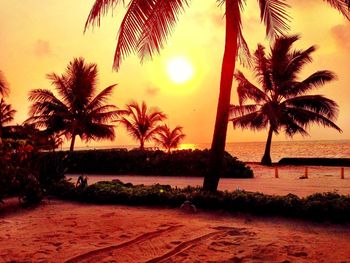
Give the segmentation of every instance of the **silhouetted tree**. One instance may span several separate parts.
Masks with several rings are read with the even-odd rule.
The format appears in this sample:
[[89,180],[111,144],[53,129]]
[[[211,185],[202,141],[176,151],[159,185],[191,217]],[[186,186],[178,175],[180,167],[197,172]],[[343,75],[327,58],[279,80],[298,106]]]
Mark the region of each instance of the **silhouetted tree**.
[[175,149],[179,146],[181,141],[184,139],[185,135],[182,131],[183,128],[179,126],[176,126],[172,131],[167,125],[163,125],[159,130],[157,135],[154,137],[154,141],[159,145],[165,149],[166,149],[167,153],[170,153],[171,149]]
[[[152,57],[155,53],[159,53],[176,23],[180,14],[191,0],[129,0],[127,6],[127,10],[119,29],[117,45],[114,57],[114,68],[119,69],[122,59],[133,52],[138,54],[142,61],[146,57]],[[218,184],[223,160],[230,106],[230,101],[233,76],[235,69],[237,54],[243,54],[243,59],[245,54],[249,53],[248,48],[242,33],[241,13],[244,8],[245,0],[219,0],[218,2],[225,7],[226,27],[225,46],[222,65],[219,98],[218,102],[216,119],[213,138],[211,148],[211,153],[208,172],[203,183],[204,190],[216,191]],[[286,0],[258,0],[261,20],[266,26],[266,34],[271,38],[281,34],[289,28],[288,23],[290,18],[287,12],[288,5]],[[100,25],[100,21],[102,16],[107,14],[110,9],[114,10],[120,3],[125,3],[125,1],[117,0],[95,0],[94,4],[86,21],[85,30],[90,25]],[[324,0],[329,4],[343,14],[349,19],[350,15],[349,8],[350,4],[350,0]]]
[[36,127],[40,128],[44,127],[53,134],[60,133],[71,139],[70,151],[73,151],[77,134],[83,140],[115,139],[114,125],[107,124],[121,113],[114,105],[105,104],[108,98],[116,85],[112,85],[106,88],[96,95],[97,89],[96,85],[97,81],[98,71],[96,64],[86,64],[83,58],[77,58],[70,62],[64,74],[60,76],[54,73],[47,75],[54,87],[60,96],[60,98],[48,89],[39,89],[31,90],[29,94],[29,100],[33,102],[30,112],[31,117],[25,122],[35,124]]
[[8,95],[9,89],[8,84],[2,72],[0,70],[0,95],[4,96],[3,97]]
[[154,137],[161,129],[160,122],[166,119],[166,115],[162,112],[154,108],[149,109],[143,100],[141,106],[135,102],[126,105],[126,109],[123,114],[124,116],[120,118],[119,122],[126,128],[128,132],[135,140],[139,141],[140,145],[140,149],[143,150],[145,142],[152,140]]
[[16,112],[16,110],[12,109],[12,108],[11,104],[7,104],[4,100],[5,99],[1,98],[0,103],[0,142],[2,137],[2,132],[4,125],[12,121]]
[[[238,72],[235,76],[239,84],[237,89],[240,105],[236,106],[232,106],[231,110],[234,117],[232,120],[234,127],[248,128],[255,130],[260,130],[268,127],[268,135],[264,154],[261,163],[265,165],[271,165],[271,161],[270,152],[273,132],[277,134],[282,130],[290,137],[297,133],[304,135],[308,135],[306,129],[311,123],[315,123],[341,131],[339,127],[333,122],[336,118],[338,110],[338,105],[333,101],[321,95],[304,95],[309,91],[323,85],[335,78],[334,73],[326,70],[317,71],[303,80],[299,80],[298,74],[306,64],[312,61],[311,54],[315,51],[315,47],[312,46],[305,50],[292,50],[293,43],[298,40],[298,36],[292,36],[277,38],[272,47],[270,56],[265,54],[265,48],[260,44],[255,52],[255,63],[254,72],[258,81],[260,88],[256,86],[247,79],[242,72]],[[248,100],[253,101],[255,104],[243,104]]]

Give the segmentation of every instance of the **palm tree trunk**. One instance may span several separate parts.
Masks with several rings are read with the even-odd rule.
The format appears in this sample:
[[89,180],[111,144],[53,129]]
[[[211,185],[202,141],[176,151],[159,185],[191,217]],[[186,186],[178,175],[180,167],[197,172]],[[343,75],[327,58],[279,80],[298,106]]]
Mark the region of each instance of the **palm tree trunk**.
[[76,136],[76,135],[74,132],[72,135],[72,138],[70,146],[70,151],[73,151],[74,149],[75,142]]
[[238,1],[225,1],[226,13],[226,26],[225,47],[222,65],[219,98],[218,102],[214,133],[211,148],[208,172],[205,176],[203,186],[204,190],[215,192],[218,186],[222,165],[225,146],[227,131],[232,83],[238,46],[237,44],[238,28],[235,24],[240,14]]
[[144,140],[142,137],[140,140],[140,150],[142,150],[143,152],[144,148]]
[[273,132],[273,128],[270,126],[268,134],[268,137],[266,142],[265,151],[261,161],[261,164],[266,165],[270,165],[272,164],[271,155],[270,157],[271,145]]

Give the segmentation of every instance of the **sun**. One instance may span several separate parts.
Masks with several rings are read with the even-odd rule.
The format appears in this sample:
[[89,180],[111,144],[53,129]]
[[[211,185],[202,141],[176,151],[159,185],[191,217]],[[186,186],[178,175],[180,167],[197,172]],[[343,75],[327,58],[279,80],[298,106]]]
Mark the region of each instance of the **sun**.
[[177,57],[170,60],[169,61],[167,65],[167,72],[170,78],[173,82],[177,84],[181,84],[184,83],[192,78],[193,74],[193,69],[192,65],[186,58],[182,57]]

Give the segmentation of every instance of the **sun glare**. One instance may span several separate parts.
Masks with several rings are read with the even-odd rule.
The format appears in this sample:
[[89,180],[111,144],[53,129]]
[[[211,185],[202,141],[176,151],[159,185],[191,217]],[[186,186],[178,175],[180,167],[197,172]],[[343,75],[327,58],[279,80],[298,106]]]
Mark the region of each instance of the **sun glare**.
[[167,71],[170,78],[174,83],[181,84],[191,79],[193,75],[193,68],[191,64],[186,58],[181,57],[177,57],[172,59],[168,62],[167,69]]

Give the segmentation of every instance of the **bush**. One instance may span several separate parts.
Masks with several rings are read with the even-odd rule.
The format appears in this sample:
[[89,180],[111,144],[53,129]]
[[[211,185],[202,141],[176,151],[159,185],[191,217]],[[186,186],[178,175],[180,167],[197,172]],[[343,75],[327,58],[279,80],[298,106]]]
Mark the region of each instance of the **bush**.
[[[186,176],[204,176],[207,172],[209,160],[209,150],[202,151],[198,150],[193,151],[191,150],[178,151],[168,154],[161,151],[143,151],[135,150],[129,151],[107,150],[93,150],[89,151],[78,151],[70,153],[68,158],[68,152],[43,153],[39,153],[35,156],[33,161],[39,164],[40,175],[41,181],[50,181],[51,178],[56,180],[62,178],[62,173],[57,173],[56,169],[58,160],[66,160],[67,172],[71,173],[92,174],[126,174],[149,175]],[[253,178],[253,171],[243,163],[225,152],[223,167],[221,177],[225,178]]]
[[179,207],[187,200],[191,201],[197,208],[208,210],[221,210],[229,212],[245,212],[258,215],[281,216],[307,219],[317,221],[329,221],[337,223],[342,222],[350,222],[350,196],[345,196],[332,193],[315,194],[305,198],[300,198],[292,193],[285,196],[268,195],[238,190],[232,192],[224,191],[226,192],[219,191],[215,193],[202,191],[201,188],[188,187],[183,189],[172,188],[168,185],[160,185],[158,184],[150,186],[125,184],[118,180],[111,182],[99,182],[89,186],[81,191],[67,184],[68,188],[61,192],[59,196],[64,197],[68,197],[63,193],[68,193],[69,198],[86,202],[109,204],[138,205],[175,207]]
[[31,157],[33,148],[26,141],[20,140],[13,140],[10,139],[1,141],[0,148],[0,202],[6,197],[13,196],[17,196],[23,204],[30,205],[39,203],[42,199],[42,193],[37,172],[32,168]]

